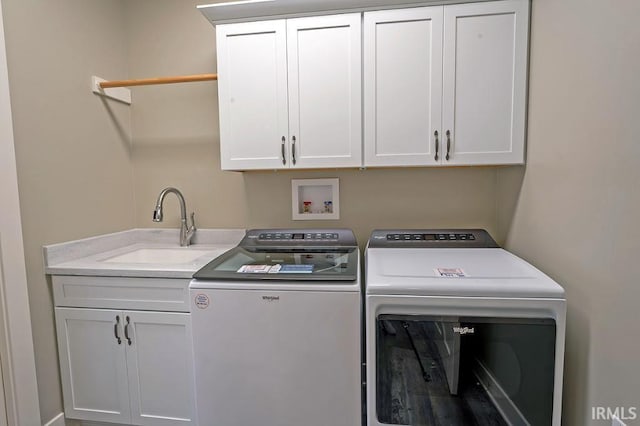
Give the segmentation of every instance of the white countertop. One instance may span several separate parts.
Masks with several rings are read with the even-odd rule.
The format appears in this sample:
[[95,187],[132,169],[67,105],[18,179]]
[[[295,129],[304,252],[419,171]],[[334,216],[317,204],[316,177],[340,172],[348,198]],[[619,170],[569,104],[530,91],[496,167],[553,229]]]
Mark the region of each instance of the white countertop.
[[[43,250],[46,274],[55,275],[108,276],[125,277],[144,277],[189,278],[200,268],[221,254],[237,245],[245,234],[245,230],[237,229],[198,229],[192,241],[192,245],[188,247],[179,247],[179,229],[133,229],[131,230],[74,241],[45,246]],[[164,252],[167,258],[162,260]]]

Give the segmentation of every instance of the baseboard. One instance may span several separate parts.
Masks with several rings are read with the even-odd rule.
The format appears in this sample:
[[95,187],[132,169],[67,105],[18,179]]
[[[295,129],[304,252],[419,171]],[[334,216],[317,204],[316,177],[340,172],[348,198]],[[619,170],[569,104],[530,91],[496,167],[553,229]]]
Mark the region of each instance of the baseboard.
[[520,411],[490,372],[482,362],[476,359],[474,373],[480,383],[492,401],[495,406],[508,424],[531,425]]
[[[120,425],[112,423],[108,423],[89,421],[69,420],[72,425],[91,426],[126,426],[124,425]],[[42,426],[67,426],[66,420],[64,414],[65,413],[60,413]]]
[[60,413],[42,426],[66,426],[66,424],[65,420],[64,413]]

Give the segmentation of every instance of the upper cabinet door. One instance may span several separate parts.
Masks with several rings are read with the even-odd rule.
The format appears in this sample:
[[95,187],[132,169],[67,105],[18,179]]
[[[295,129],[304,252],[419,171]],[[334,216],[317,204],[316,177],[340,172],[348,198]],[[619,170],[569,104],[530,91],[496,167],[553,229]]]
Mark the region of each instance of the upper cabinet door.
[[288,124],[286,52],[286,25],[284,20],[223,25],[217,26],[218,85],[219,97],[221,164],[223,170],[271,169],[288,167],[288,154],[286,145],[288,138]]
[[287,21],[287,33],[290,124],[289,122],[292,167],[308,168],[323,167],[361,167],[362,136],[361,77],[361,14],[340,15],[291,19]]
[[528,0],[508,0],[444,6],[443,122],[444,165],[477,164],[518,164],[524,162],[525,118],[526,112],[526,88],[529,12]]
[[[442,75],[442,36],[443,6],[370,12],[364,14],[364,133],[365,166],[415,166],[439,164],[442,151],[440,131],[441,119]],[[438,156],[436,159],[436,136],[440,144]]]

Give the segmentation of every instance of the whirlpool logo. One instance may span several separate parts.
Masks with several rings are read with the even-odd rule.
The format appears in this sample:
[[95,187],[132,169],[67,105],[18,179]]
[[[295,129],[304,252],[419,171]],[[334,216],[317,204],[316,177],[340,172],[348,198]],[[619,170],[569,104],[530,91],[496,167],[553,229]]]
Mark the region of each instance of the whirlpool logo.
[[453,332],[461,335],[472,334],[476,333],[475,332],[475,329],[472,327],[453,327]]
[[275,302],[280,300],[280,297],[278,296],[262,296],[262,298],[264,301],[271,302]]

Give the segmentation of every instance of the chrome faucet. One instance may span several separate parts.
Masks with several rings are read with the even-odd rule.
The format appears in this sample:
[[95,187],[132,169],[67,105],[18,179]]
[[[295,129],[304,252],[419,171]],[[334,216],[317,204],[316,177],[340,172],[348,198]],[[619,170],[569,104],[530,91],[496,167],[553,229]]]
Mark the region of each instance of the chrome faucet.
[[195,221],[194,219],[195,213],[191,213],[191,225],[189,225],[187,220],[185,199],[180,191],[176,188],[168,187],[161,191],[158,197],[155,209],[153,215],[153,222],[162,222],[163,218],[163,203],[165,196],[169,193],[174,193],[177,197],[179,201],[181,214],[180,241],[180,246],[185,247],[189,246],[192,238],[196,231]]

